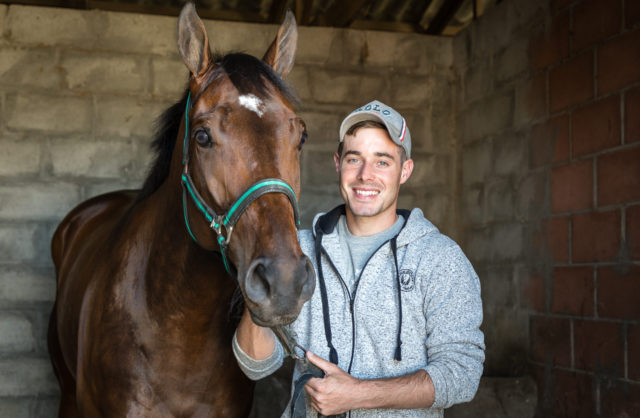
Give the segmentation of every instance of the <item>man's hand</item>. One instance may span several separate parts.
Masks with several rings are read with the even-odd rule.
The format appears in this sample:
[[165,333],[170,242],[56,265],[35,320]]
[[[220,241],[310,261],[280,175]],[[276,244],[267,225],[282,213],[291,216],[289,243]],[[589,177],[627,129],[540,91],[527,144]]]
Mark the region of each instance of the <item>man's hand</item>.
[[358,379],[345,372],[336,365],[317,356],[307,350],[307,356],[311,363],[320,368],[325,374],[325,378],[311,378],[304,388],[311,398],[312,406],[323,415],[334,415],[355,409],[372,409],[376,408],[393,409],[429,408],[433,403],[435,398],[435,390],[430,377],[425,370],[420,369],[412,373],[397,377],[367,380]]
[[325,374],[325,378],[311,378],[305,386],[305,390],[310,396],[312,405],[321,415],[334,415],[342,413],[355,408],[354,402],[359,392],[358,387],[361,381],[355,378],[344,371],[334,364],[317,356],[308,350],[306,354],[310,362],[322,370]]
[[275,336],[271,329],[262,327],[255,324],[251,318],[248,308],[246,306],[237,329],[237,338],[238,344],[243,351],[252,358],[256,360],[262,360],[268,357],[274,352],[275,346]]

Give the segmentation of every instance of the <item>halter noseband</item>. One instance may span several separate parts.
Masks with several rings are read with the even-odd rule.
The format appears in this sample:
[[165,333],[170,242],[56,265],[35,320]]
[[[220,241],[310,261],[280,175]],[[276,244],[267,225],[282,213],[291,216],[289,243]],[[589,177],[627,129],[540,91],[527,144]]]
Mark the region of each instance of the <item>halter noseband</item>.
[[218,215],[204,200],[198,192],[188,170],[189,156],[189,121],[188,114],[191,107],[189,91],[185,112],[185,134],[183,144],[183,157],[182,161],[184,168],[181,178],[181,182],[183,190],[182,198],[184,219],[187,230],[192,239],[197,243],[198,242],[190,227],[187,209],[187,194],[191,198],[196,207],[208,221],[212,230],[216,233],[225,268],[231,276],[231,271],[227,259],[226,251],[235,225],[240,217],[252,202],[261,196],[268,193],[282,193],[286,195],[293,208],[296,228],[300,226],[299,212],[296,195],[290,185],[281,179],[269,178],[258,181],[251,186],[239,197],[225,214]]

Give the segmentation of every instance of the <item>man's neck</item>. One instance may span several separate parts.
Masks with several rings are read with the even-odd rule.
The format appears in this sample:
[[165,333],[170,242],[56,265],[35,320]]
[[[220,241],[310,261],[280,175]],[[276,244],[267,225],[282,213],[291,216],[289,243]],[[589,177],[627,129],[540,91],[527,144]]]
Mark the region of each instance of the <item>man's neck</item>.
[[391,227],[397,221],[397,215],[395,209],[386,211],[383,213],[370,217],[354,215],[347,206],[346,215],[347,226],[351,234],[357,236],[370,236],[381,232]]

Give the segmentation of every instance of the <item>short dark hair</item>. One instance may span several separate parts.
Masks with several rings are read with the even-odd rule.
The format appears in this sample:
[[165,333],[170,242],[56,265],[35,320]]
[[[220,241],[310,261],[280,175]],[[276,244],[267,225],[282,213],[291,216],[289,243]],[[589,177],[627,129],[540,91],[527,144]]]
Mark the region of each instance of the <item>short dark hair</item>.
[[[384,130],[391,139],[391,137],[386,126],[382,123],[377,121],[371,120],[364,120],[356,123],[349,128],[345,134],[345,136],[350,135],[355,135],[358,130],[365,128],[375,128]],[[408,158],[405,148],[401,146],[396,144],[399,149],[400,157],[400,161],[402,165]],[[344,142],[344,138],[341,138],[338,147],[337,152],[340,157],[342,156],[343,146]]]

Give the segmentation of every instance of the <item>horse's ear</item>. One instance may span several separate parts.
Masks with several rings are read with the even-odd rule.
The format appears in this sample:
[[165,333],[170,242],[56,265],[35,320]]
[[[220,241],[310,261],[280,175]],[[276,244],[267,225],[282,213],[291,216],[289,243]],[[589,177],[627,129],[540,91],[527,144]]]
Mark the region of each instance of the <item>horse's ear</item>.
[[198,77],[203,75],[208,67],[211,55],[207,33],[203,23],[196,13],[195,7],[192,2],[187,2],[181,11],[178,21],[178,48],[184,62],[194,77]]
[[279,75],[283,77],[287,75],[293,67],[298,37],[297,25],[293,14],[291,10],[287,10],[284,20],[278,31],[278,34],[265,54],[263,60],[275,70]]

